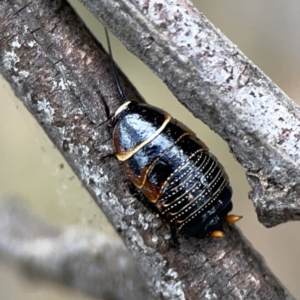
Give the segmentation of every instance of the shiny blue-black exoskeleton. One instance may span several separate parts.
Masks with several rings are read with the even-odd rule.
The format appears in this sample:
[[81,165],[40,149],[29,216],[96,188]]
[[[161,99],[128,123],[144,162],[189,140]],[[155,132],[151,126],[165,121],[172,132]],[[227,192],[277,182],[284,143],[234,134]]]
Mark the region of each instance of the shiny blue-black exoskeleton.
[[122,99],[123,103],[114,114],[112,120],[114,128],[113,133],[113,140],[116,156],[123,164],[125,172],[134,187],[134,194],[146,207],[159,216],[170,226],[174,242],[176,243],[178,233],[199,238],[203,238],[209,235],[216,237],[223,237],[223,222],[234,223],[242,217],[227,214],[232,210],[232,190],[229,184],[228,177],[220,163],[208,150],[204,143],[198,139],[192,131],[172,117],[166,112],[150,105],[127,100],[121,88],[115,69],[108,34],[106,29],[107,40],[115,79],[119,94]]

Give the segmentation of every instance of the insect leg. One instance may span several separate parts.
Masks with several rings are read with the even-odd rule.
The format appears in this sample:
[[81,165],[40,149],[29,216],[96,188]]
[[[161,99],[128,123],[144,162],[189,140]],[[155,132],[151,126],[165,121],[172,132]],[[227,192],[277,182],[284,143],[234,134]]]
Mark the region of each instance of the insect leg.
[[[135,198],[139,201],[149,210],[154,214],[159,217],[165,222],[164,218],[163,217],[160,212],[155,205],[150,202],[143,194],[143,193],[130,182],[129,183],[129,187],[130,191]],[[172,247],[173,247],[177,248],[179,245],[180,244],[178,240],[178,232],[177,228],[170,226],[170,232],[172,240]]]
[[158,216],[161,217],[161,215],[159,211],[155,205],[150,202],[149,201],[138,188],[136,188],[130,181],[129,183],[129,189],[132,195],[138,200],[149,210],[154,214],[156,215],[160,215]]

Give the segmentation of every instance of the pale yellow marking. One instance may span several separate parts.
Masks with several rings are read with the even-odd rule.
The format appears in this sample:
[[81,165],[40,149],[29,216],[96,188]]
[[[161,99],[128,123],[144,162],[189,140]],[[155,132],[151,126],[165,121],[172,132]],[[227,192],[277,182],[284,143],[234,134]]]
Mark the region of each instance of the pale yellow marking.
[[[224,177],[224,179],[223,181],[220,185],[219,188],[209,199],[209,200],[199,207],[190,215],[185,219],[183,220],[175,220],[180,224],[184,223],[194,215],[197,215],[200,210],[207,205],[209,205],[216,195],[220,194],[223,189],[224,189],[227,182]],[[194,201],[199,197],[197,196]],[[175,217],[177,213],[175,213],[174,215]],[[181,229],[180,227],[179,229]]]
[[[142,184],[140,186],[136,186],[141,189],[144,185],[146,181],[148,174],[153,167],[159,159],[165,155],[168,151],[172,149],[181,138],[187,135],[190,135],[190,133],[185,133],[183,134],[182,134],[172,146],[168,148],[158,157],[157,157],[149,167],[146,172],[144,177],[143,180]],[[161,188],[160,192],[161,194],[161,190],[162,190]],[[156,200],[157,202],[157,199]]]
[[192,201],[194,198],[194,197],[190,192],[188,196],[188,201]]
[[[183,211],[188,207],[192,205],[194,203],[188,202],[185,206],[178,211],[174,213],[170,212],[169,214],[172,216],[175,216]],[[206,191],[207,190],[202,190],[201,193],[200,193],[195,197],[194,198],[193,202],[197,201]],[[201,208],[207,204],[207,202],[211,201],[209,200],[203,204],[200,208]],[[177,221],[180,222],[182,221]],[[179,197],[178,199],[180,199]]]
[[125,109],[126,109],[126,107],[133,101],[128,101],[124,103],[123,103],[116,111],[114,115],[114,118]]
[[169,114],[165,114],[166,118],[160,128],[153,134],[147,139],[133,149],[125,153],[119,154],[117,154],[117,156],[118,160],[123,161],[124,161],[130,158],[131,157],[142,148],[147,144],[150,142],[160,134],[165,128],[171,119],[171,117]]
[[[177,202],[180,201],[181,198],[183,198],[192,190],[198,185],[198,183],[196,180],[195,182],[189,190],[187,190],[182,194],[171,202],[166,204],[167,203],[162,203],[162,206],[165,208],[167,208]],[[181,184],[177,186],[178,188]],[[205,191],[200,192],[202,193]],[[199,195],[198,193],[197,198]],[[195,198],[196,197],[192,198],[195,199]]]
[[[199,194],[195,197],[193,197],[193,201],[188,203],[178,211],[174,213],[170,213],[170,215],[175,216],[183,211],[189,207],[191,207],[195,201],[199,199],[206,191],[205,189],[203,190],[202,190],[200,194]],[[221,169],[219,169],[219,171],[215,178],[214,179],[208,186],[210,187],[213,183],[219,174],[220,172],[221,174]],[[206,176],[207,173],[211,170],[213,163],[212,163],[210,167],[206,172],[201,178]],[[211,201],[211,198],[209,198],[201,207],[205,206],[207,203]],[[180,197],[176,199],[180,199],[182,197]],[[186,194],[188,193],[183,193]],[[179,220],[178,222],[180,222]]]
[[[196,168],[194,173],[190,173],[190,174],[185,180],[180,182],[178,185],[173,187],[170,191],[172,191],[176,189],[182,185],[183,184],[184,184],[192,178],[190,177],[194,177],[195,176],[195,172],[200,170],[205,163],[208,163],[206,162],[208,157],[209,156],[206,156],[201,164],[201,165]],[[198,152],[196,153],[203,152],[202,149]],[[190,160],[190,156],[188,159]]]
[[[185,167],[188,161],[198,153],[204,150],[202,149],[198,149],[200,150],[197,150],[181,164],[174,172],[170,174],[170,175],[166,180],[163,185],[161,189],[162,191],[165,188],[169,181],[174,175],[175,174],[181,169]],[[175,186],[172,190],[176,187],[179,187],[177,186],[179,185]]]

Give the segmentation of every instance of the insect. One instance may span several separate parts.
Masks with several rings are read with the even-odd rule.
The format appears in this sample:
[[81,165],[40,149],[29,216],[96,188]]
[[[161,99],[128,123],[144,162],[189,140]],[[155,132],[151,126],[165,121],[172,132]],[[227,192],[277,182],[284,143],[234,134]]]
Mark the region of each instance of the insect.
[[147,104],[143,104],[133,101],[127,101],[122,89],[115,70],[110,43],[107,30],[105,29],[112,67],[118,91],[123,103],[116,111],[111,119],[114,127],[113,134],[113,140],[116,156],[123,164],[125,172],[133,186],[133,193],[145,206],[162,219],[169,225],[174,243],[178,243],[177,238],[179,233],[199,238],[203,238],[209,235],[213,237],[223,237],[223,222],[233,223],[239,220],[240,216],[227,214],[232,210],[232,190],[229,184],[228,177],[220,163],[208,150],[204,143],[197,138],[194,132],[162,110]]

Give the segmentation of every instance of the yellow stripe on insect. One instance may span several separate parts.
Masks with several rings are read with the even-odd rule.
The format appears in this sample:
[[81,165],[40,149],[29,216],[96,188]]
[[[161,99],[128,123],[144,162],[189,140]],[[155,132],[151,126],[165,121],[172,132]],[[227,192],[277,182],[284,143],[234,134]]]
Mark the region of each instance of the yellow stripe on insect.
[[117,154],[116,155],[119,161],[124,161],[130,158],[131,157],[142,148],[150,142],[160,134],[165,128],[171,119],[171,117],[169,114],[165,114],[166,118],[160,128],[147,139],[131,150],[125,153]]

